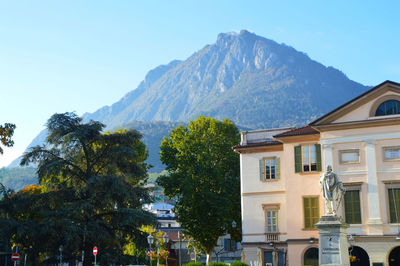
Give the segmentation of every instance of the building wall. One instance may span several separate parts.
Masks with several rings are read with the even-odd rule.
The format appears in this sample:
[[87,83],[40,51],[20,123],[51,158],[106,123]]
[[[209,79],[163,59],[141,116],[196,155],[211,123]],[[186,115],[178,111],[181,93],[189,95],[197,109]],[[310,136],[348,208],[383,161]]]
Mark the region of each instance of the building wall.
[[[299,173],[295,173],[294,151],[294,147],[301,144],[315,144],[319,141],[300,141],[293,143],[284,143],[284,154],[281,161],[283,174],[287,178],[286,187],[286,201],[289,207],[288,211],[290,214],[287,220],[287,238],[292,239],[317,237],[319,236],[316,230],[308,230],[304,229],[303,198],[306,196],[320,196],[319,180],[321,172]],[[323,203],[320,197],[320,205],[319,210],[322,215]]]
[[[400,146],[400,125],[395,125],[391,126],[384,126],[365,129],[352,129],[321,132],[321,138],[324,166],[331,164],[345,185],[359,184],[360,188],[360,197],[362,209],[362,221],[363,225],[352,225],[348,232],[370,234],[391,234],[393,225],[388,224],[388,212],[387,183],[392,181],[397,183],[400,179],[400,161],[384,161],[383,147]],[[349,149],[358,149],[360,153],[360,163],[344,164],[340,163],[340,151]],[[329,160],[330,156],[332,161]]]
[[[274,248],[268,245],[269,241],[266,234],[264,205],[279,205],[278,224],[280,235],[276,245],[286,250],[289,264],[295,266],[302,265],[304,252],[311,247],[318,247],[318,230],[304,230],[303,196],[318,196],[320,217],[324,214],[324,205],[319,184],[321,172],[303,173],[295,173],[294,151],[296,145],[321,143],[322,167],[323,172],[330,164],[347,189],[360,189],[361,217],[361,224],[349,224],[348,233],[355,236],[355,240],[350,244],[363,248],[368,254],[371,262],[382,262],[388,266],[388,256],[393,248],[400,246],[400,241],[396,241],[395,235],[399,233],[400,224],[391,224],[389,219],[388,192],[388,187],[394,184],[400,186],[400,161],[384,161],[384,147],[400,146],[400,125],[395,121],[390,125],[373,126],[372,122],[383,118],[377,117],[370,117],[371,109],[377,107],[375,101],[396,93],[392,91],[387,91],[336,119],[334,123],[361,121],[368,121],[368,125],[341,128],[337,126],[320,130],[319,138],[301,137],[282,139],[282,151],[269,151],[241,153],[241,179],[243,235],[245,262],[254,265],[254,261],[262,262],[263,251]],[[264,182],[259,180],[259,160],[265,157],[275,157],[280,157],[281,167],[281,180]],[[359,149],[360,158],[359,162],[346,164],[341,162],[340,157],[341,151]],[[344,210],[340,207],[339,214],[344,217]],[[391,117],[400,119],[400,114]],[[315,237],[315,243],[308,242]]]
[[[316,229],[304,230],[303,196],[319,196],[320,214],[323,214],[323,203],[320,196],[319,180],[321,172],[303,173],[295,173],[294,162],[294,146],[301,144],[317,144],[317,140],[310,141],[306,140],[295,143],[287,143],[283,144],[283,151],[244,153],[240,155],[241,167],[242,211],[242,225],[245,260],[248,264],[264,260],[263,255],[263,251],[273,250],[273,247],[269,246],[270,240],[266,232],[265,209],[265,205],[279,205],[278,222],[279,239],[275,247],[277,247],[287,251],[288,261],[290,261],[290,265],[301,265],[302,256],[298,256],[303,252],[310,247],[309,238],[318,238],[318,232]],[[279,156],[281,164],[280,169],[281,175],[279,180],[264,181],[260,181],[259,159]],[[296,241],[292,243],[289,239],[303,239],[300,242]],[[285,243],[288,239],[290,244],[284,244],[279,247],[279,242]]]

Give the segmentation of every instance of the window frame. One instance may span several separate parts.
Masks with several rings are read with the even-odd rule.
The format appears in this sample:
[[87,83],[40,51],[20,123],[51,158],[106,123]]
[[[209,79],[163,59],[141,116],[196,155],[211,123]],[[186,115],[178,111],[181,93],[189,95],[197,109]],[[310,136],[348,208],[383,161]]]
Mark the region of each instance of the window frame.
[[[377,108],[375,113],[375,117],[387,116],[394,115],[399,115],[400,113],[400,101],[395,99],[390,99],[381,103]],[[395,113],[389,114],[387,114],[387,106],[386,104],[389,102],[394,102],[395,104],[396,109],[397,109]],[[385,108],[385,114],[377,115],[378,110],[382,105],[386,105],[384,106]]]
[[[319,196],[311,195],[306,195],[302,196],[303,222],[303,230],[317,230],[317,229],[314,225],[319,221],[320,217],[320,203]],[[312,225],[312,227],[306,227],[306,222],[305,203],[305,199],[316,199],[318,209],[318,213],[317,217],[311,217],[311,215],[310,214],[310,219],[314,219],[316,223],[312,223],[314,222],[310,220],[310,222]],[[311,212],[312,210],[312,205],[311,207]]]
[[[264,212],[264,223],[265,233],[268,234],[278,234],[279,232],[279,216],[280,204],[264,204],[262,205]],[[270,211],[276,212],[276,217],[275,215],[276,223],[276,232],[268,231],[268,227],[267,212],[269,212]]]
[[387,116],[389,117],[394,116],[400,116],[397,114],[391,115],[377,116],[376,117],[376,112],[380,105],[387,101],[391,100],[395,100],[400,101],[400,96],[398,95],[387,95],[377,99],[373,104],[370,110],[370,112],[369,116],[372,118],[386,117]]
[[362,210],[362,203],[361,205],[362,199],[362,193],[361,186],[357,185],[354,186],[350,185],[345,186],[346,192],[349,191],[358,191],[359,204],[360,214],[360,223],[350,223],[347,221],[346,212],[346,202],[344,197],[343,200],[343,215],[346,223],[354,225],[360,225],[363,223]]
[[[317,153],[315,144],[303,144],[305,145],[301,145],[301,149],[302,165],[302,172],[306,173],[311,172],[315,172],[318,170],[317,163]],[[306,153],[302,150],[306,147],[307,147],[308,153],[307,155],[308,163],[309,170],[305,170],[305,161]],[[315,156],[315,170],[312,170],[312,157]],[[313,152],[312,152],[312,148],[314,148],[315,155]]]
[[386,147],[382,147],[383,155],[383,161],[386,162],[400,161],[400,156],[399,158],[391,159],[387,158],[386,155],[386,150],[395,149],[399,149],[400,151],[400,146],[384,146]]
[[386,198],[387,214],[388,224],[400,224],[400,207],[399,205],[399,210],[397,210],[399,217],[397,217],[397,222],[393,222],[391,221],[390,208],[390,201],[389,196],[390,194],[389,189],[399,189],[400,191],[400,182],[396,180],[397,181],[391,181],[385,182],[386,186],[385,188],[386,192]]
[[[264,179],[265,181],[276,180],[276,158],[278,157],[265,157],[267,158],[263,158],[264,164]],[[267,166],[266,162],[269,161],[274,162],[274,174],[273,172],[274,178],[272,178],[272,168],[270,163],[269,167],[269,174],[270,178],[267,178],[267,173],[266,168],[267,170]]]
[[[280,157],[278,156],[272,156],[268,157],[263,157],[260,159],[259,160],[259,177],[261,182],[272,182],[280,180],[281,176],[281,166]],[[266,165],[266,161],[271,161],[274,160],[274,178],[268,178],[267,177]],[[271,172],[271,166],[270,168],[270,172]],[[271,177],[272,176],[270,173],[270,176]]]
[[[322,154],[321,144],[319,143],[304,143],[294,146],[295,152],[294,150],[295,162],[295,173],[304,174],[310,174],[323,171],[322,170],[322,157],[321,152]],[[306,171],[304,169],[304,161],[303,148],[304,146],[308,146],[308,152],[309,168],[310,170]],[[311,149],[312,148],[309,148],[314,146],[315,148],[316,169],[317,170],[311,170]],[[296,166],[297,163],[296,148],[300,148],[301,166],[301,171],[297,171]]]
[[[265,221],[266,233],[269,234],[277,233],[279,232],[278,223],[278,210],[265,210]],[[270,213],[271,215],[269,219],[267,213]],[[274,229],[274,226],[276,230],[272,230]],[[273,213],[274,215],[274,216],[272,215]],[[271,228],[271,230],[268,229]],[[274,224],[275,221],[275,226]]]
[[[344,150],[339,150],[339,154],[338,152],[339,158],[339,163],[343,165],[352,164],[360,164],[360,149],[348,149]],[[356,161],[344,161],[343,162],[342,155],[346,153],[358,153],[358,160]]]

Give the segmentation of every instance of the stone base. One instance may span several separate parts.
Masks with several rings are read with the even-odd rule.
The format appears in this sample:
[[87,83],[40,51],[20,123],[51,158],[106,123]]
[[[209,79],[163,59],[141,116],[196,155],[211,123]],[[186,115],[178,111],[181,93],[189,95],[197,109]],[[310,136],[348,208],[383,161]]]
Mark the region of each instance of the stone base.
[[326,215],[321,217],[320,221],[315,225],[319,230],[319,266],[350,266],[348,248],[349,247],[348,243],[346,230],[349,226],[347,224],[342,222],[336,215]]

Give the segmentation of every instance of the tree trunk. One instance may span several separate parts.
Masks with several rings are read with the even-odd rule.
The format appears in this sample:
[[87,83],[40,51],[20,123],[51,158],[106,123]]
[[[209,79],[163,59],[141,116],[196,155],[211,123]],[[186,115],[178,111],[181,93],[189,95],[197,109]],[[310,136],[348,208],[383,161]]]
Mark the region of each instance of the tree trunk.
[[207,251],[206,260],[206,265],[209,265],[212,261],[212,253],[213,249]]

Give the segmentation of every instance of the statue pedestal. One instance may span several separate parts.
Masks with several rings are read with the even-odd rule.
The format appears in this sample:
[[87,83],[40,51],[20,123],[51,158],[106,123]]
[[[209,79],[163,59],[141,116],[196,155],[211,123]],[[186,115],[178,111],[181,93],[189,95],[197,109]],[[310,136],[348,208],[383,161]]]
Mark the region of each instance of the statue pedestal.
[[326,215],[321,217],[320,221],[315,225],[319,230],[319,266],[349,266],[350,264],[349,260],[348,243],[346,230],[349,226],[347,224],[340,221],[336,215]]

